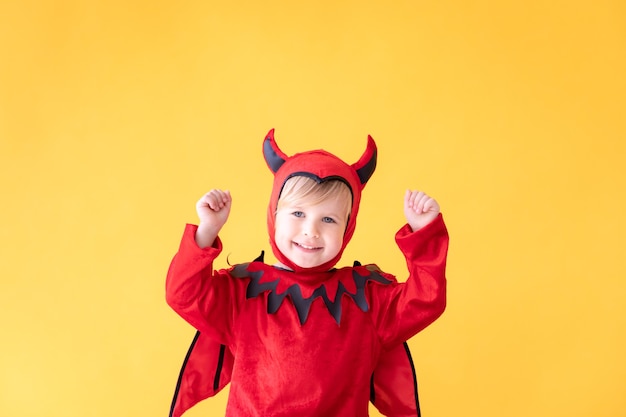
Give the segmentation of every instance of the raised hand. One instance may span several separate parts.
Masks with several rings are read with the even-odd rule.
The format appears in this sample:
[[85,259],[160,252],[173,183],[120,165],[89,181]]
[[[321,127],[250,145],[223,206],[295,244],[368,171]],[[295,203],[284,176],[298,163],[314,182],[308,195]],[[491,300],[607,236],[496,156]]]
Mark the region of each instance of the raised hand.
[[200,247],[204,247],[212,245],[219,232],[226,222],[230,213],[232,198],[229,191],[213,189],[201,197],[196,204],[196,210],[200,221],[195,238],[196,242]]
[[414,232],[422,228],[434,220],[440,212],[440,207],[436,200],[421,191],[417,191],[407,190],[404,199],[404,212],[408,223]]

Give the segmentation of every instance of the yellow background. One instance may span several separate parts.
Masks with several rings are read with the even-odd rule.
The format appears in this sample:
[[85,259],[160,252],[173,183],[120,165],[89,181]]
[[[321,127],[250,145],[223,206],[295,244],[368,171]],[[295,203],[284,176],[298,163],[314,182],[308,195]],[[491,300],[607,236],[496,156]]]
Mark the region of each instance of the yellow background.
[[[624,192],[626,184],[626,6],[622,0],[498,2],[494,1],[292,2],[5,0],[0,6],[0,174],[1,178],[0,249],[0,415],[16,417],[165,416],[192,330],[164,302],[164,276],[186,222],[196,222],[194,201],[213,186],[232,189],[234,209],[222,234],[226,249],[217,266],[247,261],[268,247],[264,216],[271,178],[260,155],[261,140],[272,126],[285,153],[322,147],[353,163],[364,149],[366,135],[371,133],[379,145],[379,167],[365,191],[357,232],[343,259],[375,263],[404,279],[404,263],[392,240],[402,222],[402,195],[406,188],[423,188],[440,201],[451,233],[449,261],[449,307],[440,320],[410,341],[416,362],[425,417],[623,416],[626,409],[626,208]],[[223,415],[225,394],[190,411],[189,416]]]

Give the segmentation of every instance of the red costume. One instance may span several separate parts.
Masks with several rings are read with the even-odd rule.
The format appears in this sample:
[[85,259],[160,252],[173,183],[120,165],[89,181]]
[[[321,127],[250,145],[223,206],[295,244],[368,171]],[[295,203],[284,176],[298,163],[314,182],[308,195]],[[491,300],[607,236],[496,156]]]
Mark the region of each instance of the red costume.
[[[277,146],[271,130],[264,142],[264,156],[275,177],[268,212],[268,226],[271,246],[276,257],[293,271],[266,265],[262,259],[213,272],[212,263],[221,251],[221,243],[218,238],[212,247],[200,249],[194,241],[196,226],[187,225],[180,247],[171,264],[167,280],[167,301],[174,310],[198,330],[181,371],[170,415],[176,417],[198,402],[213,395],[231,382],[226,416],[367,416],[369,400],[385,415],[399,417],[419,415],[415,377],[412,362],[405,341],[434,321],[445,309],[445,269],[448,235],[441,216],[415,233],[407,224],[396,234],[396,242],[406,258],[409,276],[405,283],[398,283],[394,277],[381,271],[374,265],[333,268],[354,231],[362,189],[373,172],[376,164],[376,147],[370,136],[366,151],[356,164],[349,165],[325,151],[311,151],[287,157]],[[318,267],[303,269],[294,264],[279,251],[274,242],[274,212],[284,181],[295,175],[303,175],[322,181],[336,179],[346,182],[352,193],[352,208],[344,238],[343,247],[335,259]]]

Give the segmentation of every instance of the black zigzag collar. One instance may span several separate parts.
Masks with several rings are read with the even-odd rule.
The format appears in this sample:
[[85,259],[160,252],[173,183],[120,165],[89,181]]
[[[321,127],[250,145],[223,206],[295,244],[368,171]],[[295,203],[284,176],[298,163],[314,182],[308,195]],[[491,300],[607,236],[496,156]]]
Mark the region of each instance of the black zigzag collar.
[[[251,263],[243,263],[235,266],[230,274],[236,278],[250,278],[246,295],[248,299],[256,297],[265,292],[269,292],[267,310],[269,314],[274,314],[280,307],[287,296],[291,299],[299,318],[300,324],[304,325],[308,317],[311,305],[314,299],[320,297],[337,324],[340,324],[342,312],[341,307],[341,299],[344,294],[350,297],[362,312],[367,312],[369,307],[365,294],[365,287],[368,281],[372,281],[385,285],[390,284],[392,281],[382,276],[375,267],[363,267],[355,262],[355,267],[351,268],[351,275],[354,282],[355,293],[350,292],[341,280],[337,284],[336,292],[332,298],[327,294],[327,288],[323,283],[313,290],[309,297],[304,297],[300,285],[295,283],[286,288],[283,292],[279,293],[277,289],[281,280],[280,274],[292,274],[293,272],[266,266],[259,268],[250,268]],[[266,273],[271,274],[276,273],[275,277],[262,277]]]

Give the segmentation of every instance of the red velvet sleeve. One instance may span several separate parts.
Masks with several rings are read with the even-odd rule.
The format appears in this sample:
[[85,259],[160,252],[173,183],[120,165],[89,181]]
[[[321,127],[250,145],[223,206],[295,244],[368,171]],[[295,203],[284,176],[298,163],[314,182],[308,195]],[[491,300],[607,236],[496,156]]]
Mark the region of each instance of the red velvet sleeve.
[[172,261],[167,274],[166,285],[166,300],[172,309],[199,331],[226,345],[231,336],[232,322],[237,309],[233,300],[242,299],[235,294],[238,290],[234,281],[226,271],[214,271],[212,265],[214,260],[220,253],[222,249],[221,241],[217,238],[212,247],[200,248],[195,241],[195,233],[198,226],[187,224],[179,248]]
[[407,224],[396,233],[396,242],[406,258],[409,276],[406,282],[387,287],[377,286],[379,290],[372,295],[372,310],[375,323],[384,346],[391,347],[402,343],[410,338],[436,320],[444,312],[446,305],[446,278],[445,273],[449,236],[441,213],[434,221],[414,233]]

